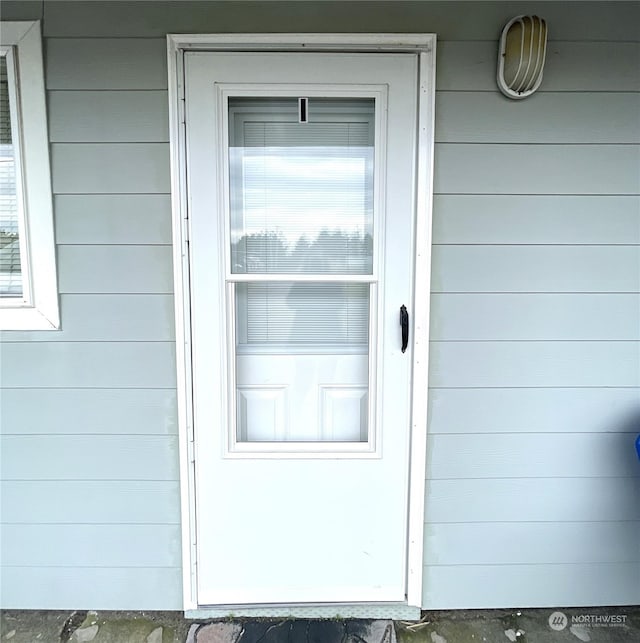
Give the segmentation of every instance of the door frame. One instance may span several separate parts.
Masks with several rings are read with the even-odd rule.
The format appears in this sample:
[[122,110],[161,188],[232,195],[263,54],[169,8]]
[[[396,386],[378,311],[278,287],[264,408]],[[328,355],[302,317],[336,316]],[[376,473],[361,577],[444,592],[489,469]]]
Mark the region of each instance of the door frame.
[[413,350],[410,440],[406,606],[420,608],[422,601],[424,516],[427,432],[427,410],[431,260],[431,232],[433,188],[436,35],[432,34],[168,34],[167,38],[173,250],[173,267],[175,311],[177,399],[181,512],[183,607],[186,612],[198,611],[196,572],[195,453],[192,410],[193,392],[191,350],[189,231],[186,165],[184,70],[184,52],[189,51],[322,51],[371,53],[381,52],[410,53],[418,55],[417,151],[415,185],[414,271],[411,345]]

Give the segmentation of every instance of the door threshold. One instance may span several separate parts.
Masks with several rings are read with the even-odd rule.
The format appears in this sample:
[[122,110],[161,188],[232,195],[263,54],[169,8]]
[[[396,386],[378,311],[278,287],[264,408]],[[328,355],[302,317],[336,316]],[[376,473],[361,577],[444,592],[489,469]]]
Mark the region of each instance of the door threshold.
[[421,612],[419,607],[409,606],[405,603],[363,603],[337,604],[258,605],[246,606],[222,606],[202,607],[184,612],[186,618],[193,619],[227,618],[240,617],[262,617],[320,619],[336,619],[347,618],[370,619],[410,620],[419,620]]

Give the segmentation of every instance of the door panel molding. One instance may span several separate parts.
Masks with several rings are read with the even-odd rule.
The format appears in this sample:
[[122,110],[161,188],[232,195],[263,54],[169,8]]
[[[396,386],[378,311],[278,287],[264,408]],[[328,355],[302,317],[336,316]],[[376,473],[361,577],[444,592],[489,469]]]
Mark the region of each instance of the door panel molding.
[[416,53],[418,58],[418,126],[417,131],[416,198],[413,299],[411,318],[410,346],[413,350],[413,392],[410,403],[411,425],[409,464],[409,513],[406,606],[420,606],[422,599],[424,496],[426,457],[426,437],[429,317],[430,264],[431,244],[431,218],[433,175],[435,73],[435,34],[206,34],[188,35],[181,34],[167,36],[168,55],[173,243],[178,407],[182,521],[183,584],[184,610],[199,609],[196,580],[196,536],[193,410],[189,253],[189,229],[187,201],[184,74],[184,53],[192,50],[241,52],[276,50],[280,51],[387,52]]

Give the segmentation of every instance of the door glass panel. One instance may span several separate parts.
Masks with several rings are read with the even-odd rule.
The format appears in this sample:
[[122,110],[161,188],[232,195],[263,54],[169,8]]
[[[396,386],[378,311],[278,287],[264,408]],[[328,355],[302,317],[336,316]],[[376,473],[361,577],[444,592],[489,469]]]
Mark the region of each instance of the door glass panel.
[[[229,100],[231,240],[231,273],[271,273],[372,274],[374,114],[374,99],[328,99],[314,98],[304,99],[306,108],[301,111],[299,98],[234,98]],[[308,122],[298,122],[303,116]]]
[[368,341],[369,313],[369,284],[352,283],[278,282],[250,282],[236,284],[236,339],[238,352],[243,353],[254,351],[269,352],[300,348],[310,350],[318,348],[341,351],[347,348],[352,352],[366,353]]
[[[352,275],[373,275],[374,98],[291,98],[229,98],[229,150],[231,275],[252,274],[251,281],[237,281],[233,286],[235,330],[235,438],[237,442],[367,442],[369,437],[369,319],[375,280],[354,284]],[[273,274],[289,274],[287,281],[273,281]]]
[[262,441],[367,441],[368,409],[368,370],[369,284],[289,282],[251,282],[236,284],[236,408],[237,440],[241,442]]

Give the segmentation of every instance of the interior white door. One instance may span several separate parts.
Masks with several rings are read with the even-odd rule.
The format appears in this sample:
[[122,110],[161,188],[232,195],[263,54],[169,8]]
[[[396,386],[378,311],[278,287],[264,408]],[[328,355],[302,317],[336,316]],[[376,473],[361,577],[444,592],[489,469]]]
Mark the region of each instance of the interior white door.
[[385,602],[406,601],[407,513],[410,435],[411,354],[401,350],[400,305],[411,310],[416,142],[417,56],[410,54],[186,52],[185,81],[195,464],[197,591],[199,605]]

